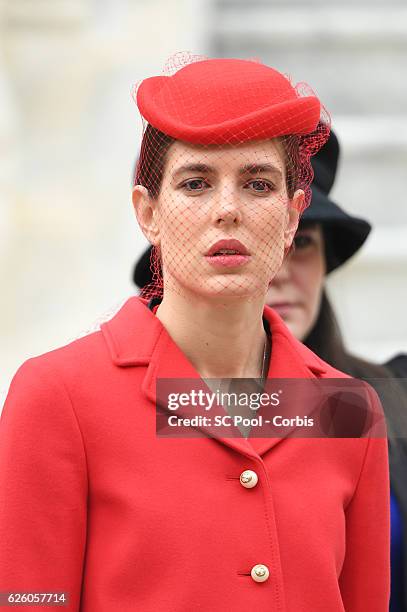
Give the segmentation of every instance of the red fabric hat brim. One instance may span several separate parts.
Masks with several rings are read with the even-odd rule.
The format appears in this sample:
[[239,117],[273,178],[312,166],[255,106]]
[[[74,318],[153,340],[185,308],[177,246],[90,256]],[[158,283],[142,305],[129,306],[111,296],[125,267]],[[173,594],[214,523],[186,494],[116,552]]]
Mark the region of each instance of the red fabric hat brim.
[[[175,106],[170,98],[171,90],[168,86],[168,76],[149,77],[143,81],[137,91],[137,104],[141,114],[148,123],[171,137],[195,144],[207,145],[212,144],[235,144],[247,141],[278,137],[291,134],[304,135],[311,133],[316,129],[320,118],[321,108],[320,101],[315,96],[299,97],[261,107],[254,111],[235,118],[217,123],[205,124],[184,121],[180,110],[175,116],[169,110]],[[205,104],[205,99],[197,99],[195,104]],[[167,87],[163,89],[164,82]]]

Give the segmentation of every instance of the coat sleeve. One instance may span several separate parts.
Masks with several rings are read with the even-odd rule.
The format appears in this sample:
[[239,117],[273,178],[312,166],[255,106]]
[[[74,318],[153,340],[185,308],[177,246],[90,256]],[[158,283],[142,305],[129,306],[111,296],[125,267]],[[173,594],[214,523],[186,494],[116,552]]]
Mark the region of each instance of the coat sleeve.
[[[365,456],[357,485],[353,496],[345,511],[346,529],[346,554],[339,581],[345,612],[388,612],[390,593],[390,489],[388,455],[388,446],[384,416],[382,422],[375,430],[374,437],[368,437]],[[373,413],[378,415],[383,413],[376,391],[368,387],[373,407]]]
[[[81,432],[67,391],[50,366],[44,355],[25,361],[12,380],[0,419],[0,592],[35,593],[68,593],[68,605],[61,608],[67,612],[77,612],[80,608],[80,598],[86,535],[87,501],[87,472],[85,452]],[[48,605],[34,608],[40,610],[61,609]],[[12,610],[28,610],[27,606],[17,605]]]

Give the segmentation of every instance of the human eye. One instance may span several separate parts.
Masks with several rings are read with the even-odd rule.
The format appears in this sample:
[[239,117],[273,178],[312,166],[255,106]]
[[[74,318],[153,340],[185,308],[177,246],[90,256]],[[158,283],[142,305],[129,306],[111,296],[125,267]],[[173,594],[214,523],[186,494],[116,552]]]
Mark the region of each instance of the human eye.
[[209,183],[205,180],[200,178],[192,178],[194,179],[189,179],[180,184],[180,188],[188,192],[201,192],[210,187]]
[[304,249],[310,246],[314,243],[314,240],[312,236],[308,234],[302,233],[304,234],[297,234],[294,238],[294,242],[296,250],[297,249]]
[[254,179],[249,181],[245,184],[244,188],[252,191],[259,195],[267,194],[271,193],[275,188],[274,184],[270,181],[263,179]]

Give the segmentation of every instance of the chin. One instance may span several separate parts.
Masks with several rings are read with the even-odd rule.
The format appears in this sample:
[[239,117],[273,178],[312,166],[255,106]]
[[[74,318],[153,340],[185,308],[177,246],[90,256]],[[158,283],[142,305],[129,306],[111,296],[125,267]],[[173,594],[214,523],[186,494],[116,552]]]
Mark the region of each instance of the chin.
[[299,322],[287,320],[285,322],[287,326],[291,332],[296,338],[302,342],[305,338],[307,334],[304,330],[304,326]]
[[296,321],[295,317],[291,317],[289,314],[285,314],[281,315],[280,313],[280,316],[291,332],[296,338],[299,338],[299,334],[301,330],[301,326],[299,322],[297,321]]
[[218,275],[210,278],[202,278],[200,283],[199,278],[190,284],[173,282],[169,289],[176,292],[181,295],[193,295],[197,298],[208,299],[212,299],[216,301],[228,299],[226,300],[257,300],[261,298],[265,299],[267,288],[266,284],[260,282],[258,278],[254,279],[248,277],[232,275]]
[[261,281],[258,277],[254,277],[251,275],[224,275],[213,277],[207,281],[205,289],[202,285],[202,288],[213,295],[228,297],[234,297],[259,299],[260,295],[264,300],[267,290],[267,283]]

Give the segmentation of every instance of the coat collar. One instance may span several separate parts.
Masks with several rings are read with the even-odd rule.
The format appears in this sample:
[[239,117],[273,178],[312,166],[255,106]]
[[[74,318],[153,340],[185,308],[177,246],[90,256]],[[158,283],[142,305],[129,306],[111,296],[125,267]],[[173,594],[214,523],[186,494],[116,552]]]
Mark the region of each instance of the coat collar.
[[[101,331],[108,347],[113,363],[119,367],[146,366],[147,370],[143,381],[142,392],[155,404],[155,384],[157,378],[200,378],[198,373],[181,350],[175,343],[154,313],[147,308],[147,300],[135,296],[129,298],[112,318],[101,325]],[[279,315],[266,305],[262,316],[268,321],[272,336],[272,350],[268,378],[317,378],[325,375],[329,367],[304,345],[295,339]],[[279,442],[282,438],[244,438],[240,436],[235,438],[219,438],[219,441],[250,457],[261,455]]]

